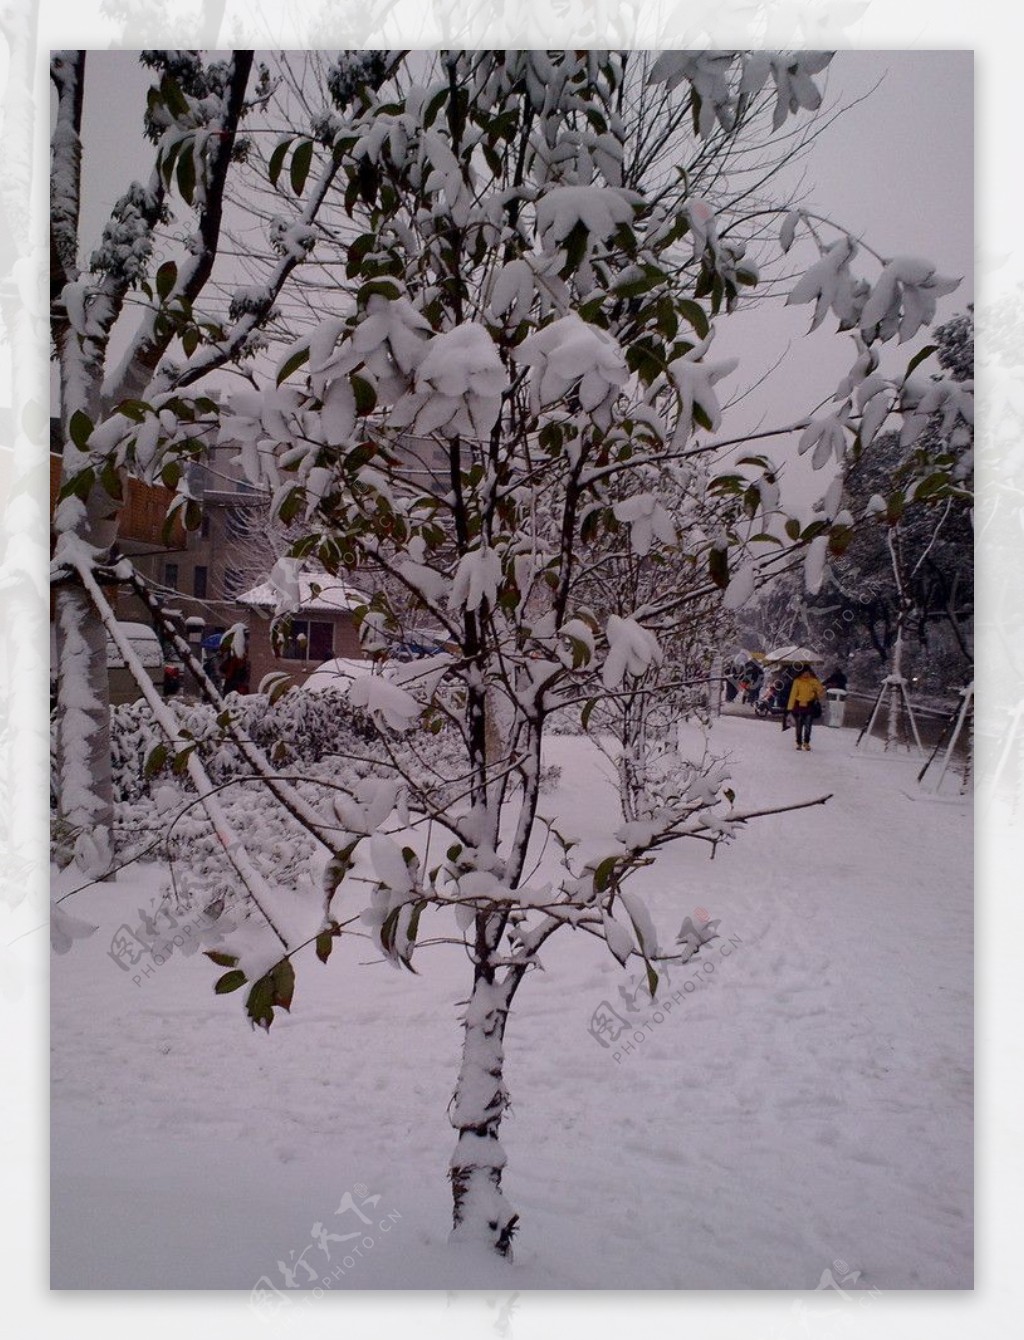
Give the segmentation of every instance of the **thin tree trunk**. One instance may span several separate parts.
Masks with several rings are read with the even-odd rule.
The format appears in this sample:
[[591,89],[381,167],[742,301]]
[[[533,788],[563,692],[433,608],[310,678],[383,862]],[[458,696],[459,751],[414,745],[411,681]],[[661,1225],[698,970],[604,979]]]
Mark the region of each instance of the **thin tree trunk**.
[[451,1242],[486,1245],[501,1256],[509,1256],[518,1217],[506,1202],[501,1185],[506,1158],[497,1133],[509,1100],[503,1077],[504,1057],[503,1039],[509,1004],[509,986],[495,982],[485,963],[476,967],[473,989],[465,1012],[462,1062],[449,1117],[459,1135],[449,1168],[454,1200]]
[[903,633],[901,619],[893,646],[891,658],[887,728],[885,750],[897,747],[903,728],[902,718],[903,712],[902,673]]

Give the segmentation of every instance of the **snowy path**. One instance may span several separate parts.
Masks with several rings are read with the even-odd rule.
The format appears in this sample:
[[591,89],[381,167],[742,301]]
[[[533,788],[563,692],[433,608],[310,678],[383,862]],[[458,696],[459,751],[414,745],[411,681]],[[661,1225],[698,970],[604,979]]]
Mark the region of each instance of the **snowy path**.
[[[239,1015],[240,997],[214,998],[208,960],[174,956],[139,987],[105,955],[113,931],[151,901],[157,875],[145,871],[79,897],[74,911],[101,921],[101,931],[52,963],[54,1286],[251,1289],[262,1276],[283,1288],[287,1269],[300,1287],[336,1269],[331,1288],[813,1288],[836,1259],[861,1273],[857,1288],[970,1288],[972,1181],[972,822],[968,805],[912,801],[914,763],[854,754],[852,732],[818,729],[810,756],[792,750],[792,733],[741,719],[721,719],[712,735],[715,748],[732,754],[740,803],[773,805],[834,791],[829,805],[760,821],[710,862],[704,843],[665,854],[640,884],[666,936],[699,907],[720,919],[721,942],[671,981],[680,998],[657,1023],[647,1002],[630,1015],[617,989],[631,981],[588,935],[565,933],[550,944],[541,971],[523,985],[506,1039],[513,1109],[504,1129],[509,1196],[523,1217],[514,1266],[478,1261],[445,1248],[449,1194],[444,1172],[454,1139],[445,1115],[459,1049],[456,1006],[469,984],[466,961],[453,949],[422,954],[419,977],[359,963],[369,957],[364,943],[343,939],[328,965],[300,964],[293,1015],[279,1015],[269,1036],[252,1032]],[[602,761],[585,741],[563,736],[549,746],[563,778],[544,805],[586,842],[604,842],[616,819]],[[587,1029],[602,1000],[649,1027],[631,1053],[601,1046]],[[373,1242],[355,1259],[334,1239],[315,1242],[316,1224],[337,1235],[359,1228]],[[347,1191],[371,1225],[337,1209]]]

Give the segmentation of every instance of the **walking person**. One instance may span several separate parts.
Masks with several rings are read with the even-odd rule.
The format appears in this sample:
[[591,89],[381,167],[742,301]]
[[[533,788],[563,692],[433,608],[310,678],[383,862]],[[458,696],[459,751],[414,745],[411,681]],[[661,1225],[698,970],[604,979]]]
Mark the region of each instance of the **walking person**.
[[796,729],[796,750],[810,751],[811,726],[814,718],[821,715],[821,705],[825,698],[825,687],[813,672],[810,665],[804,665],[792,682],[788,700],[788,711],[792,713]]
[[775,693],[775,702],[776,708],[781,714],[781,729],[784,733],[789,727],[789,701],[793,680],[797,671],[792,670],[783,673],[776,682]]

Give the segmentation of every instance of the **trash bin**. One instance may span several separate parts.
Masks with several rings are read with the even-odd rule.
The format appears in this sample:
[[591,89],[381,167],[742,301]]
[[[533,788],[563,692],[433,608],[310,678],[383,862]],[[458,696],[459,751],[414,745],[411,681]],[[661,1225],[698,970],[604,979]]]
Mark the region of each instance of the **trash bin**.
[[842,727],[844,722],[845,710],[846,691],[839,689],[827,689],[826,725],[830,727]]

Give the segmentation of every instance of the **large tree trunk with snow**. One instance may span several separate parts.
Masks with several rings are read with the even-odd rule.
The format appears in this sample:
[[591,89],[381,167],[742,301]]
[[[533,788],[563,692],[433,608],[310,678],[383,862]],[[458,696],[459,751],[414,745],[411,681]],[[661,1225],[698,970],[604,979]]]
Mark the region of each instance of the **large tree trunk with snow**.
[[[58,586],[55,594],[58,682],[59,814],[70,826],[87,834],[100,833],[100,850],[109,849],[109,834],[113,819],[113,797],[109,739],[109,691],[105,632],[82,585],[66,582]],[[73,328],[61,298],[66,284],[78,277],[78,223],[81,194],[81,126],[85,65],[85,52],[56,52],[50,65],[59,100],[52,145],[51,212],[51,296],[56,302],[51,324],[61,376],[62,485],[68,483],[82,468],[83,457],[71,439],[70,420],[79,411],[93,421],[98,417],[103,347]],[[58,503],[54,519],[59,549],[64,543],[102,555],[116,538],[116,505],[98,482],[88,490],[87,500],[72,494]]]
[[502,1256],[509,1256],[518,1216],[510,1208],[500,1187],[506,1158],[497,1133],[509,1100],[503,1077],[504,1057],[503,1039],[509,1004],[509,985],[496,983],[486,965],[478,965],[465,1016],[462,1061],[449,1116],[459,1135],[449,1168],[453,1194],[453,1228],[451,1242],[486,1245]]

